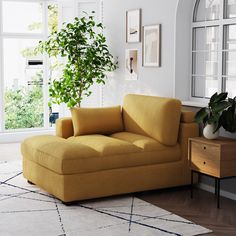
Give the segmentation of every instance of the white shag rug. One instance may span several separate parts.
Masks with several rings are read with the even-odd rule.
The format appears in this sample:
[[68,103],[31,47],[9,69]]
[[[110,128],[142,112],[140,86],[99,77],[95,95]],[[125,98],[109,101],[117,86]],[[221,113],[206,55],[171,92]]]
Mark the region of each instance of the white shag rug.
[[183,235],[187,236],[204,234],[212,231],[205,228],[165,210],[132,196],[105,198],[99,200],[87,201],[70,206],[66,206],[52,196],[41,190],[36,186],[28,184],[22,175],[21,161],[0,162],[0,236],[91,236],[138,236]]

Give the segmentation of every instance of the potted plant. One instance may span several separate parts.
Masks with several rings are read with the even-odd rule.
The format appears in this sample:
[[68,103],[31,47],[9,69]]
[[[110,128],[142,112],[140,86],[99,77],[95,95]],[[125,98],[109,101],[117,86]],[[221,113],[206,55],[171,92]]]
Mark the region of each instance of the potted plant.
[[216,93],[211,97],[207,107],[205,107],[201,109],[196,113],[195,118],[196,122],[201,123],[204,125],[203,134],[206,138],[210,139],[214,139],[218,137],[219,135],[219,131],[220,127],[222,127],[227,131],[231,132],[235,132],[236,130],[236,116],[235,111],[236,103],[236,99],[227,98],[228,94],[229,93],[225,92],[223,93],[219,93],[221,94]]
[[110,52],[106,43],[106,38],[101,32],[104,27],[102,23],[95,23],[94,16],[90,16],[86,16],[81,18],[75,18],[73,23],[63,24],[62,28],[59,32],[55,32],[50,35],[46,41],[40,41],[37,50],[41,52],[46,52],[51,57],[62,57],[66,58],[66,61],[62,77],[49,81],[49,95],[51,100],[49,106],[53,103],[58,104],[65,103],[69,108],[80,107],[82,99],[91,95],[90,87],[95,83],[100,83],[104,84],[107,77],[107,72],[111,72],[117,68],[117,64]]

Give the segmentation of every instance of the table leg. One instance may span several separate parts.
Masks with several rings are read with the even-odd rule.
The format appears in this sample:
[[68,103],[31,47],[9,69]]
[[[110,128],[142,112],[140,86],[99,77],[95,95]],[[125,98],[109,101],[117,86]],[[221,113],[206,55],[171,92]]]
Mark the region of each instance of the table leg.
[[220,208],[220,180],[218,177],[217,182],[218,182],[217,187],[217,208]]
[[191,198],[193,198],[193,170],[191,170]]
[[217,178],[215,178],[215,195],[217,195],[217,189],[218,185],[217,187],[218,183]]

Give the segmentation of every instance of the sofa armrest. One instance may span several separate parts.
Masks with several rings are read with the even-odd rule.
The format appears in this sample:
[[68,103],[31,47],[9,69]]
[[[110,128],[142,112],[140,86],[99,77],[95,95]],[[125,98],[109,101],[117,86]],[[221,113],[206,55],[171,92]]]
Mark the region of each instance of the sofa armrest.
[[195,122],[195,118],[193,117],[195,117],[195,113],[191,111],[186,110],[182,110],[181,113],[181,117],[180,121],[184,123],[193,123]]
[[178,143],[179,143],[181,147],[182,157],[183,158],[187,161],[188,159],[188,139],[194,137],[198,137],[199,135],[199,125],[196,123],[194,118],[195,114],[194,112],[190,111],[182,110],[181,115],[180,125],[179,130]]
[[61,118],[56,120],[56,136],[61,137],[66,139],[74,135],[73,125],[72,120],[72,118],[68,117],[64,118]]

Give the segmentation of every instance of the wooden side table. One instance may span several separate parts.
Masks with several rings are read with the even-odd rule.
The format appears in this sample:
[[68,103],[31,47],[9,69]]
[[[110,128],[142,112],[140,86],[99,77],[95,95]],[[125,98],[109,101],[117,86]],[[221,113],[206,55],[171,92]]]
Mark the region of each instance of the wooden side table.
[[220,183],[221,179],[231,178],[236,177],[236,140],[227,138],[220,137],[214,140],[209,140],[202,137],[198,137],[194,138],[190,138],[189,143],[188,150],[189,164],[191,171],[191,199],[193,196],[193,173],[203,174],[215,178],[215,193],[217,196],[217,207],[220,208]]

